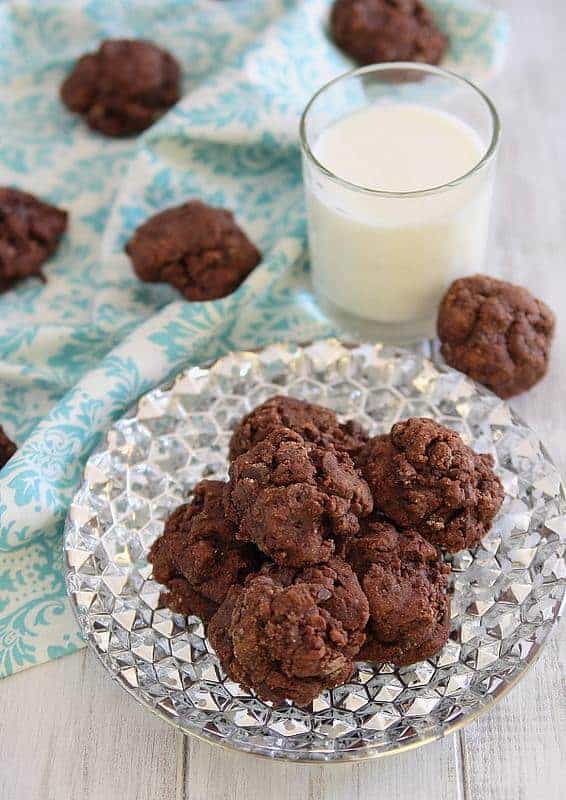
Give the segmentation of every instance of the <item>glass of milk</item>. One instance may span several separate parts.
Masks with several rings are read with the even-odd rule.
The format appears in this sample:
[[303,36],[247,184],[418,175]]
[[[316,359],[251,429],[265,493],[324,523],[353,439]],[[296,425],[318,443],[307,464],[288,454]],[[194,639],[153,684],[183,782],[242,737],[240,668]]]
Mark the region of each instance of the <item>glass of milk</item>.
[[374,65],[349,72],[321,88],[307,105],[300,123],[313,285],[321,307],[346,331],[363,338],[402,342],[432,335],[439,301],[453,279],[482,270],[488,231],[494,173],[500,129],[497,113],[489,97],[467,80],[442,69],[424,64],[397,63]]

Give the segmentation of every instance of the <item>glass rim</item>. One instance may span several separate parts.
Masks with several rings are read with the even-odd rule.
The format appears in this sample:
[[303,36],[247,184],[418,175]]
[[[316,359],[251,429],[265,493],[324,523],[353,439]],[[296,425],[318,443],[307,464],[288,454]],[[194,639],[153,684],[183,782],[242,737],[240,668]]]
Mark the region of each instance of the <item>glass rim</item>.
[[[501,131],[501,125],[499,115],[491,98],[472,81],[452,71],[432,65],[412,62],[388,62],[379,64],[374,64],[352,69],[333,78],[318,89],[309,100],[301,116],[299,128],[301,147],[304,154],[326,177],[346,188],[377,197],[404,198],[418,197],[438,193],[460,185],[487,166],[493,158],[498,148]],[[447,182],[423,189],[408,191],[391,191],[369,187],[354,183],[337,175],[320,162],[314,154],[309,143],[306,128],[307,118],[315,101],[337,83],[371,73],[384,72],[397,69],[411,70],[422,73],[435,74],[461,84],[469,88],[483,100],[489,112],[492,124],[491,140],[481,159],[467,172]]]

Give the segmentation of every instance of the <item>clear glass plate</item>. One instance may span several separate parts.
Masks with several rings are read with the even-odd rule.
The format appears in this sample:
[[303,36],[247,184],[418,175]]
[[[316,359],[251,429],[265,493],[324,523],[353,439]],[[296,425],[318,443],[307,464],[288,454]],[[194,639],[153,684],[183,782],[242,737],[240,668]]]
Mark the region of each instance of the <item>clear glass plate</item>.
[[[64,540],[69,594],[84,636],[113,678],[140,702],[187,734],[241,751],[292,761],[333,762],[378,757],[427,743],[468,723],[502,697],[534,662],[560,614],[566,586],[566,498],[561,478],[536,436],[519,420],[505,403],[463,376],[416,353],[374,345],[345,345],[331,339],[306,346],[275,345],[258,352],[227,355],[208,368],[194,367],[182,372],[171,384],[144,395],[134,412],[117,422],[86,465],[83,483],[69,511]],[[233,425],[252,407],[275,393],[284,393],[328,405],[344,418],[353,417],[375,433],[387,430],[395,420],[417,415],[429,416],[459,431],[475,450],[493,453],[507,496],[490,533],[475,551],[464,551],[451,558],[453,591],[451,641],[433,659],[403,669],[361,662],[350,683],[318,697],[308,709],[264,703],[225,677],[196,617],[186,618],[159,607],[160,586],[153,581],[146,555],[169,513],[184,500],[201,477],[226,477],[227,447]]]

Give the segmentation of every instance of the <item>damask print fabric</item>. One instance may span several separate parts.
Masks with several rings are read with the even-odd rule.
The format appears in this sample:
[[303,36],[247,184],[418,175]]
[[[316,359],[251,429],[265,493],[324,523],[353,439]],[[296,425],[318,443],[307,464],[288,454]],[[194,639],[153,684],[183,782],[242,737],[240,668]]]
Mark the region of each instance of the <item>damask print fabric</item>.
[[[47,285],[31,280],[0,296],[0,422],[21,447],[0,474],[0,677],[82,647],[65,595],[61,546],[62,527],[86,459],[111,422],[123,414],[142,393],[189,363],[200,363],[230,351],[288,339],[307,340],[334,332],[311,298],[305,259],[306,242],[297,129],[300,113],[309,97],[323,82],[352,66],[328,39],[325,26],[330,0],[168,0],[53,2],[13,0],[0,5],[0,185],[16,185],[70,211],[70,228],[56,256],[46,265]],[[140,283],[122,249],[136,226],[151,214],[192,197],[229,208],[264,255],[262,264],[234,294],[216,302],[188,304],[169,286]],[[138,140],[109,140],[96,135],[58,103],[58,87],[77,57],[107,37],[146,37],[169,49],[183,65],[184,100]],[[431,4],[452,41],[446,66],[483,81],[500,65],[506,37],[505,18],[482,7],[459,0],[436,0]]]

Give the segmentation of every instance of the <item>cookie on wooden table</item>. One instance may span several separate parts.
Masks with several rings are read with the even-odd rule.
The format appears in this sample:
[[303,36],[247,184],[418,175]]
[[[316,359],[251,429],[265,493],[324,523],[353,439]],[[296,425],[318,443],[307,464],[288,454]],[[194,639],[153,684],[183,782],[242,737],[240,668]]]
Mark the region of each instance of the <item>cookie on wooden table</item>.
[[471,377],[505,399],[526,391],[543,378],[547,371],[555,324],[554,314],[546,304],[536,298],[525,288],[484,275],[477,275],[457,280],[452,284],[441,302],[438,315],[437,328],[442,354],[449,365]]

